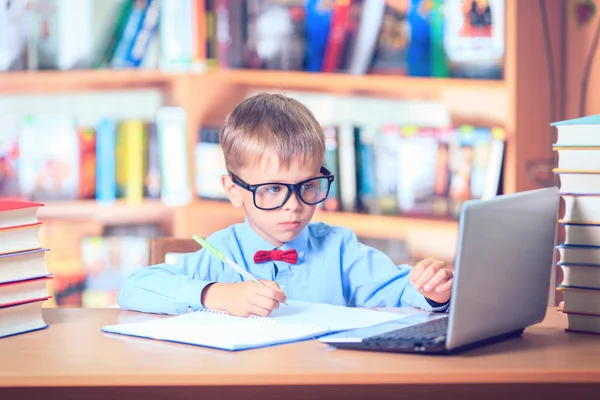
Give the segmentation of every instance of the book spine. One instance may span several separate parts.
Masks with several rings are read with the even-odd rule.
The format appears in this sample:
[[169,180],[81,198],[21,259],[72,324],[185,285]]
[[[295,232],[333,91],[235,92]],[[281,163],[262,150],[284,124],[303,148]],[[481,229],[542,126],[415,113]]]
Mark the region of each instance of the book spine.
[[375,152],[375,170],[376,178],[377,206],[381,214],[389,214],[393,215],[398,213],[398,204],[397,195],[398,181],[397,174],[399,162],[400,131],[398,126],[394,124],[385,124],[381,128],[375,140],[374,146]]
[[197,195],[202,198],[219,199],[227,199],[227,196],[220,182],[220,178],[223,174],[227,174],[224,158],[223,151],[219,143],[219,127],[204,126],[200,128],[200,140],[196,145],[194,154],[195,162],[195,186]]
[[449,77],[449,69],[444,49],[444,0],[432,0],[432,7],[430,16],[431,54],[431,75],[435,77]]
[[306,46],[306,71],[317,72],[321,71],[327,40],[330,30],[330,25],[332,14],[332,3],[326,0],[306,0],[306,20],[305,24]]
[[186,115],[184,109],[177,107],[162,107],[157,114],[157,125],[159,144],[159,149],[162,180],[161,198],[166,205],[175,206],[179,206],[187,204],[191,199],[191,192],[189,176],[186,134]]
[[212,67],[217,66],[218,60],[217,51],[216,28],[215,4],[215,0],[206,0],[205,7],[205,14],[206,34],[205,38],[206,54],[206,62],[208,67]]
[[354,133],[356,128],[350,123],[342,123],[340,126],[338,139],[339,157],[340,183],[340,188],[341,210],[348,212],[356,211],[357,199],[356,176],[356,160],[354,139],[355,135]]
[[159,0],[150,0],[145,12],[139,29],[134,39],[125,59],[125,66],[139,67],[148,48],[151,40],[156,33],[158,25],[160,3]]
[[360,167],[357,170],[357,193],[359,210],[369,213],[377,213],[375,186],[375,161],[373,143],[375,131],[374,128],[369,127],[358,131],[355,140],[357,158],[357,162]]
[[323,203],[323,208],[328,211],[340,211],[340,192],[339,188],[340,184],[339,169],[339,161],[337,128],[332,126],[323,127],[324,132],[326,149],[325,154],[324,166],[333,174],[335,178],[331,185],[327,199]]
[[80,159],[78,193],[78,198],[84,199],[93,198],[96,192],[96,147],[95,130],[90,127],[79,127],[78,131],[79,141],[79,153]]
[[113,68],[122,68],[127,66],[127,57],[138,33],[141,27],[148,5],[148,1],[146,0],[141,2],[136,1],[130,13],[122,34],[118,42],[112,59],[109,65]]
[[331,24],[331,25],[323,59],[322,72],[336,72],[339,68],[341,56],[343,51],[344,40],[346,32],[346,28],[350,17],[350,1],[340,2],[335,4]]
[[160,14],[159,30],[160,46],[160,68],[164,70],[177,71],[182,71],[189,70],[193,64],[196,51],[195,46],[196,38],[194,38],[196,21],[194,19],[194,5],[193,0],[172,0],[160,2]]
[[143,159],[144,149],[144,125],[142,121],[134,120],[123,123],[124,145],[124,158],[123,163],[124,171],[123,194],[127,202],[134,203],[141,203],[143,199],[144,163]]
[[206,5],[207,0],[194,0],[193,7],[193,23],[194,32],[193,39],[194,41],[193,46],[194,50],[192,60],[193,68],[202,68],[205,66],[207,55],[207,44],[206,46],[207,36]]
[[99,54],[93,65],[94,68],[104,68],[108,66],[113,57],[119,41],[119,39],[122,35],[134,4],[134,0],[125,0],[122,5],[113,31],[104,47],[103,52]]
[[159,158],[158,142],[156,126],[156,122],[149,122],[146,126],[146,146],[145,144],[146,153],[144,162],[145,168],[145,177],[144,184],[145,196],[149,198],[156,199],[160,199],[161,181]]
[[99,202],[113,202],[116,197],[115,162],[116,130],[116,125],[113,119],[106,118],[102,118],[98,124],[96,130],[96,158],[97,162],[96,177],[96,197]]

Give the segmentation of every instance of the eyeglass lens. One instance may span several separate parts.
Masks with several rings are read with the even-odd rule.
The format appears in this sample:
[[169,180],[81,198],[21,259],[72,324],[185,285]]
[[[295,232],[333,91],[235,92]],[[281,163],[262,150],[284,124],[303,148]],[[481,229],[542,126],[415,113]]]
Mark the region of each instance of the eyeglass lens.
[[[289,188],[281,184],[268,184],[266,185],[260,185],[255,192],[255,202],[257,207],[262,208],[275,208],[281,206],[288,196]],[[315,204],[325,199],[328,192],[330,181],[325,177],[315,178],[303,183],[299,190],[300,194],[300,200],[309,204]]]

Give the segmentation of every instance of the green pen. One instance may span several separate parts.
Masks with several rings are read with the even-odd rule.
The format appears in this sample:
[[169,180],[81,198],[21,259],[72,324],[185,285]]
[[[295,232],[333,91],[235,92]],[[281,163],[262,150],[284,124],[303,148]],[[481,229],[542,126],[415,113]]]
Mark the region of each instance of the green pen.
[[[207,250],[213,254],[222,261],[227,264],[247,279],[266,287],[266,285],[262,282],[257,279],[251,274],[246,270],[242,268],[238,265],[232,260],[227,257],[221,252],[216,248],[198,235],[193,235],[193,239]],[[285,302],[282,304],[286,304]]]

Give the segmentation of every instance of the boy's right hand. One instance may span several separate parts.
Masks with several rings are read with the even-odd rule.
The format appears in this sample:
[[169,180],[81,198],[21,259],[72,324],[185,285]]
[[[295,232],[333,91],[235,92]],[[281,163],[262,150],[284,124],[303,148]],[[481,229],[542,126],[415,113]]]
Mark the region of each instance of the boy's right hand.
[[253,315],[258,316],[268,316],[271,312],[279,307],[279,302],[286,302],[286,296],[276,282],[271,281],[261,280],[266,286],[258,285],[257,283],[249,281],[231,284],[227,283],[215,283],[206,287],[202,294],[201,300],[205,307],[215,310],[221,310],[235,316],[248,317]]

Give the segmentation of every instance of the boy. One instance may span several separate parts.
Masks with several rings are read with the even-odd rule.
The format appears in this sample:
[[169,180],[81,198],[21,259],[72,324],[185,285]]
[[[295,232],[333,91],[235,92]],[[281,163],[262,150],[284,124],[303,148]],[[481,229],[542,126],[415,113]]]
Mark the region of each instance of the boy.
[[408,306],[439,311],[445,311],[449,301],[453,273],[443,262],[431,258],[423,261],[413,268],[407,265],[397,266],[383,253],[359,243],[354,233],[348,229],[310,222],[318,204],[326,198],[333,177],[322,165],[325,149],[323,131],[311,112],[298,101],[276,94],[260,94],[244,100],[228,115],[221,132],[220,140],[229,174],[222,176],[221,182],[233,206],[245,209],[246,221],[214,233],[206,240],[262,281],[266,286],[243,280],[232,268],[204,249],[182,256],[174,266],[163,264],[148,267],[135,273],[126,280],[118,295],[118,304],[124,309],[155,313],[180,314],[204,308],[220,310],[239,316],[267,316],[288,298],[348,306],[383,307]]

